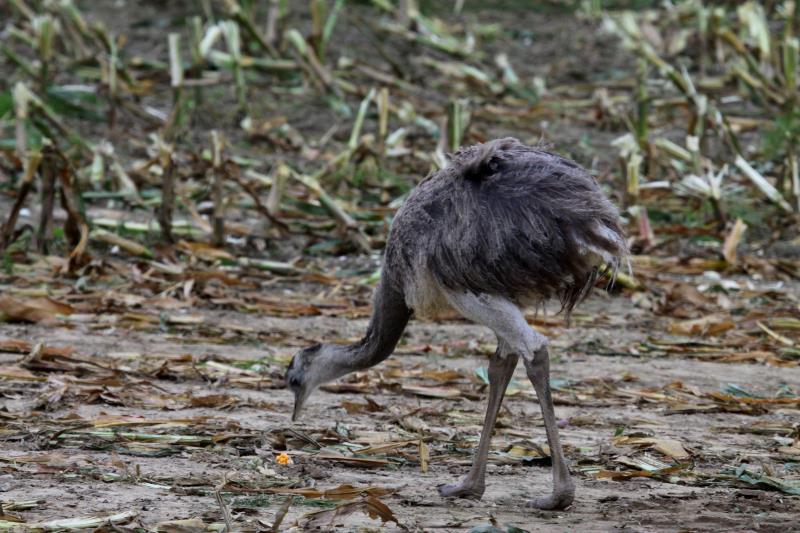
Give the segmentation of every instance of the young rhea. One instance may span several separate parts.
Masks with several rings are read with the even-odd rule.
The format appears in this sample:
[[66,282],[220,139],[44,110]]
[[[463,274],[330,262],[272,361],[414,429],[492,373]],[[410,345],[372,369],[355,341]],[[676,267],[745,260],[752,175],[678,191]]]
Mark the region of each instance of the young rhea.
[[627,250],[617,210],[601,191],[594,178],[574,162],[507,137],[458,151],[449,165],[418,185],[398,212],[390,232],[381,279],[375,292],[373,314],[364,338],[353,345],[316,344],[297,353],[289,365],[285,378],[295,397],[293,421],[312,391],[318,386],[352,372],[369,368],[386,359],[393,351],[412,315],[430,317],[445,309],[455,309],[465,317],[494,331],[498,346],[489,363],[489,399],[483,428],[471,470],[459,483],[439,486],[441,495],[479,499],[484,494],[486,461],[493,429],[505,391],[520,357],[538,397],[551,453],[554,487],[551,495],[530,501],[528,506],[541,509],[562,509],[573,503],[574,487],[559,439],[549,381],[548,339],[528,326],[520,307],[539,304],[556,296],[567,314],[583,299],[595,283],[600,265],[605,262],[614,272],[626,258]]

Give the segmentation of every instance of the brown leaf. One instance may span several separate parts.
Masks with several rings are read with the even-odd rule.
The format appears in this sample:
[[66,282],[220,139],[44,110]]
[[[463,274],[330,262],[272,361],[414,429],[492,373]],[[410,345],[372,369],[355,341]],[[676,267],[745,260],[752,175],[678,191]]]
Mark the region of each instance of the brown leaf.
[[235,405],[239,402],[238,398],[227,394],[211,394],[213,395],[197,396],[192,396],[189,402],[192,407],[219,408],[221,409],[228,408]]
[[800,442],[796,442],[793,446],[789,446],[779,447],[777,451],[781,454],[800,458]]
[[370,455],[385,454],[390,451],[405,447],[411,445],[417,444],[420,442],[417,438],[413,440],[407,440],[386,442],[372,445],[362,449],[358,449],[357,453],[361,455]]
[[232,255],[223,249],[217,248],[205,243],[182,240],[178,242],[177,247],[194,256],[200,259],[211,262],[219,260],[231,260],[235,259]]
[[385,408],[370,398],[365,398],[367,403],[359,403],[346,400],[342,400],[341,404],[348,414],[380,412],[385,409]]
[[423,378],[432,380],[441,383],[447,383],[464,380],[465,376],[461,373],[457,371],[449,369],[445,370],[423,370],[415,369],[411,370],[400,368],[393,368],[385,372],[384,375],[391,378]]
[[[6,340],[0,340],[0,352],[21,353],[29,353],[33,350],[34,346],[24,340],[14,339],[8,339]],[[71,347],[56,347],[41,345],[41,351],[42,355],[51,357],[54,356],[68,356],[73,354],[75,350]]]
[[376,459],[360,457],[353,457],[341,455],[327,454],[321,454],[314,456],[318,459],[325,460],[347,464],[352,466],[356,466],[370,468],[379,468],[391,464],[390,461],[382,459]]
[[54,322],[59,315],[70,315],[75,311],[70,305],[59,302],[47,297],[29,298],[17,298],[9,296],[0,296],[0,322]]
[[652,477],[652,473],[645,471],[617,471],[601,470],[595,474],[597,479],[610,479],[616,481],[639,477]]
[[730,265],[735,265],[737,261],[737,247],[741,240],[744,233],[748,226],[743,222],[741,218],[738,217],[733,227],[724,240],[723,249],[723,256]]
[[5,365],[0,367],[0,378],[13,381],[46,381],[47,379],[43,377],[39,377],[27,370],[16,365]]
[[458,398],[462,396],[462,394],[460,390],[454,387],[430,387],[406,384],[402,384],[402,390],[419,396],[437,398]]
[[191,519],[177,520],[161,522],[156,525],[156,531],[159,533],[204,533],[206,530],[206,524],[199,518],[193,518]]
[[717,335],[733,328],[734,324],[728,315],[713,314],[697,319],[674,322],[671,323],[668,328],[669,333],[681,335]]
[[355,487],[348,484],[344,484],[332,489],[325,490],[321,490],[314,488],[300,488],[296,489],[292,488],[282,487],[269,488],[266,492],[273,494],[291,494],[304,496],[306,498],[317,498],[333,500],[349,500],[366,495],[377,497],[394,493],[395,489],[376,487]]
[[399,525],[399,522],[389,507],[375,497],[370,496],[357,501],[343,504],[333,509],[313,512],[305,515],[299,519],[298,524],[303,530],[314,530],[312,529],[328,530],[333,527],[337,518],[343,518],[358,511],[362,512],[375,519],[381,518],[382,523],[393,522]]
[[689,283],[677,282],[665,284],[666,291],[664,304],[657,306],[657,312],[677,318],[695,318],[705,313],[709,307],[710,302],[707,297],[697,289],[695,285]]
[[647,437],[641,438],[626,438],[614,440],[618,444],[626,444],[651,447],[665,455],[674,459],[681,460],[685,460],[690,458],[690,454],[686,450],[681,442],[675,439],[663,438],[651,438]]
[[428,469],[428,464],[430,457],[429,449],[426,443],[422,439],[419,442],[419,449],[420,465],[422,473],[427,473]]

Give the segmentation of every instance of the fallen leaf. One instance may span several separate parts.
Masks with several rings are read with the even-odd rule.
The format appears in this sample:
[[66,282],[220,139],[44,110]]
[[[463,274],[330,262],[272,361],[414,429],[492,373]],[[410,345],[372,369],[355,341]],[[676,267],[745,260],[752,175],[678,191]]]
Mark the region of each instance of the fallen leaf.
[[429,450],[427,444],[423,440],[419,440],[419,446],[420,468],[423,473],[427,473],[428,469],[428,463],[430,456]]
[[336,519],[345,517],[355,512],[362,512],[374,519],[380,519],[382,523],[393,522],[398,525],[401,525],[389,507],[375,497],[369,496],[357,501],[345,503],[333,509],[318,511],[306,514],[298,520],[298,524],[304,530],[320,529],[321,530],[329,530],[333,526]]
[[207,529],[206,524],[199,518],[193,518],[189,519],[177,520],[161,522],[156,525],[156,531],[159,533],[204,533]]
[[217,248],[205,243],[182,240],[178,242],[177,247],[190,254],[200,259],[211,262],[219,260],[227,260],[231,261],[235,259],[232,255],[223,249]]
[[376,459],[360,457],[351,457],[342,455],[326,454],[320,454],[315,456],[317,459],[343,463],[358,466],[370,468],[379,468],[391,464],[390,461],[383,459]]
[[740,480],[748,483],[752,485],[767,487],[789,494],[800,495],[800,479],[784,479],[762,474],[755,473],[747,469],[747,465],[740,465],[736,471],[736,477]]
[[[0,352],[21,353],[30,353],[35,346],[30,343],[23,340],[15,339],[9,339],[5,340],[0,340]],[[76,351],[71,347],[55,347],[42,344],[41,347],[41,354],[47,356],[67,356],[71,355]]]
[[669,333],[679,335],[717,335],[733,328],[734,324],[730,318],[725,315],[713,314],[697,319],[673,322],[668,327]]
[[411,393],[419,396],[437,398],[458,398],[462,396],[462,392],[458,389],[453,387],[430,387],[415,385],[403,384],[401,389],[405,392]]
[[800,457],[800,442],[792,446],[783,446],[778,448],[778,453],[791,456]]
[[384,407],[380,405],[369,397],[365,398],[366,403],[359,403],[346,400],[342,400],[341,404],[348,414],[365,413],[380,412],[384,410]]
[[31,298],[17,298],[9,296],[2,296],[0,299],[0,322],[54,322],[59,315],[70,315],[75,311],[70,305],[59,302],[47,297]]
[[737,248],[747,227],[741,218],[737,218],[736,222],[730,232],[726,236],[723,245],[723,256],[730,265],[735,265],[737,262]]
[[117,524],[123,524],[128,522],[138,515],[138,511],[127,511],[121,513],[105,516],[95,516],[61,519],[37,523],[25,523],[25,530],[30,531],[42,530],[47,531],[76,530],[92,528],[92,529],[108,523]]
[[344,484],[331,489],[323,490],[316,488],[299,488],[277,487],[266,489],[266,492],[272,494],[282,494],[299,495],[308,498],[312,498],[332,500],[350,500],[365,495],[377,497],[391,494],[395,492],[395,489],[376,487],[356,487],[348,484]]
[[3,366],[0,366],[0,378],[9,380],[28,381],[47,381],[47,378],[37,376],[28,370],[16,365],[7,365]]
[[628,438],[623,441],[615,441],[615,443],[642,446],[647,446],[652,448],[667,456],[677,460],[685,460],[690,458],[690,454],[686,450],[681,442],[675,439],[661,438]]

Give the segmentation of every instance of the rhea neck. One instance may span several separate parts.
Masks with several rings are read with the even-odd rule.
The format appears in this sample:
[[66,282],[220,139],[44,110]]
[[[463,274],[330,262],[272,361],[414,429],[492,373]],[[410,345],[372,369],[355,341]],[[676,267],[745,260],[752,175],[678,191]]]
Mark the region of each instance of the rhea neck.
[[373,310],[370,322],[364,337],[356,343],[349,345],[335,345],[321,357],[326,359],[322,365],[331,375],[325,376],[324,381],[335,379],[351,372],[368,368],[377,364],[386,359],[394,350],[412,314],[412,310],[407,307],[403,294],[392,287],[392,284],[383,279],[376,289],[373,300]]

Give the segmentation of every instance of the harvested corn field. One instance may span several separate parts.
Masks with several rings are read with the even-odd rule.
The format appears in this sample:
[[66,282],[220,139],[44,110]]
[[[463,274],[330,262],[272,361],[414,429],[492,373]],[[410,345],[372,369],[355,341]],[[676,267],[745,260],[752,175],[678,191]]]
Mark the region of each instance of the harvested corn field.
[[[792,531],[800,514],[800,273],[798,150],[798,6],[793,2],[565,2],[282,1],[110,2],[11,0],[0,5],[0,467],[0,529],[26,531],[542,531]],[[538,399],[521,363],[507,387],[488,455],[486,490],[481,500],[442,497],[436,487],[460,480],[470,468],[484,420],[496,335],[451,310],[436,319],[413,317],[390,359],[321,386],[294,423],[285,369],[296,352],[316,342],[354,344],[366,334],[392,219],[414,186],[448,164],[457,148],[508,136],[564,155],[587,169],[620,211],[631,255],[611,287],[602,279],[567,321],[557,301],[525,312],[526,323],[550,339],[550,381],[558,429],[576,489],[574,502],[564,510],[533,510],[524,503],[552,491],[551,455]]]

